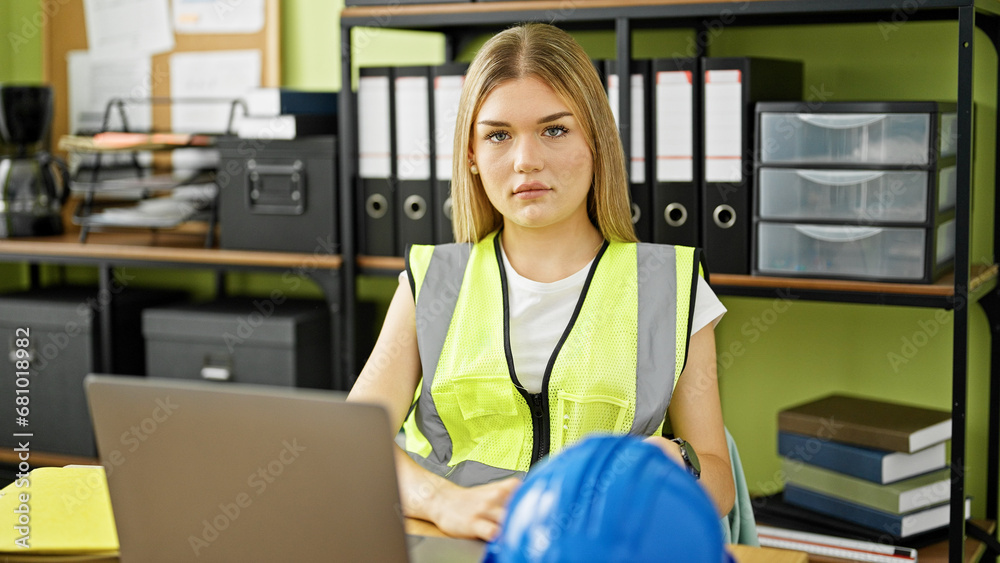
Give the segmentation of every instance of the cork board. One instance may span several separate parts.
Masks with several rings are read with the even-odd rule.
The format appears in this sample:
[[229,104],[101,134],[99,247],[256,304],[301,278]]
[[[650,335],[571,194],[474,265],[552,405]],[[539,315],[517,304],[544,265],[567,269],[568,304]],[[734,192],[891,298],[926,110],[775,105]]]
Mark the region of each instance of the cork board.
[[[169,56],[175,53],[204,51],[258,49],[261,53],[261,86],[280,86],[280,11],[279,0],[265,0],[265,25],[258,33],[246,34],[174,34],[175,45],[172,51],[152,56],[152,96],[157,97],[170,97]],[[88,46],[84,13],[83,0],[59,0],[57,10],[46,17],[43,32],[43,79],[54,88],[54,113],[51,135],[51,146],[56,147],[59,137],[69,133],[69,94],[67,54],[75,50],[86,50]],[[159,131],[169,131],[171,122],[170,106],[166,104],[154,104],[152,108],[153,129]]]

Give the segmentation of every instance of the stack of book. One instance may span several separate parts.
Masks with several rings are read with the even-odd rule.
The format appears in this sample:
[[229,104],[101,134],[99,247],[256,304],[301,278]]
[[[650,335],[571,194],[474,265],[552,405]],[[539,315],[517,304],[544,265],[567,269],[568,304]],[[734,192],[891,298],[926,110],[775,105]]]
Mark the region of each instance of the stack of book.
[[[869,539],[881,544],[892,543],[907,545],[907,540],[948,525],[949,520],[950,472],[946,463],[946,442],[951,438],[951,417],[949,412],[889,402],[842,395],[830,396],[781,411],[778,418],[778,450],[783,459],[782,473],[785,479],[783,506],[799,513],[815,513],[814,521],[830,520],[827,529],[867,530]],[[776,501],[771,500],[769,510],[774,513]]]
[[283,88],[258,88],[250,91],[243,97],[246,104],[247,115],[239,118],[235,124],[236,133],[240,138],[289,140],[310,135],[337,135],[337,114],[338,104],[336,92],[302,91]]

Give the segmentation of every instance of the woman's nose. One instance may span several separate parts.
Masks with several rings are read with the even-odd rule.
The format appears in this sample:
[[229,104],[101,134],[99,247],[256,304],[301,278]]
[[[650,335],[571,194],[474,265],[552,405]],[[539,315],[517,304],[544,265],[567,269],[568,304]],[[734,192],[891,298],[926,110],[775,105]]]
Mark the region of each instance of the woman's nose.
[[516,173],[528,173],[538,171],[542,169],[544,165],[541,149],[538,139],[530,137],[522,137],[517,141],[514,156],[514,169]]

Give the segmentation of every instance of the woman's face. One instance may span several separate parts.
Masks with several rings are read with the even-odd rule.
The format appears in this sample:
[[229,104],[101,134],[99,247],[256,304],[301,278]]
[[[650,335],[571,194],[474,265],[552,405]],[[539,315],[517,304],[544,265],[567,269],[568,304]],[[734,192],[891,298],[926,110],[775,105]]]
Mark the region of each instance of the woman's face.
[[475,119],[470,155],[478,168],[487,197],[504,218],[505,226],[517,225],[528,228],[541,228],[573,224],[582,221],[590,222],[587,212],[587,197],[593,180],[593,159],[587,141],[578,121],[569,108],[549,85],[534,76],[504,81],[488,95]]

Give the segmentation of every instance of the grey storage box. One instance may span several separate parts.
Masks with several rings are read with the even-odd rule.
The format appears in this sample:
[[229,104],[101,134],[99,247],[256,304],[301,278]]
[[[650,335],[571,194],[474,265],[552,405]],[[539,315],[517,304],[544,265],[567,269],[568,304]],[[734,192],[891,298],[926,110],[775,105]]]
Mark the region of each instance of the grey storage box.
[[[139,330],[142,308],[179,300],[183,293],[145,290],[126,290],[113,295],[112,318],[114,344],[110,369],[100,364],[101,331],[99,312],[101,307],[108,306],[108,299],[100,299],[96,288],[60,287],[0,295],[0,346],[2,350],[4,377],[0,377],[0,399],[5,416],[0,417],[0,447],[9,448],[17,445],[16,433],[32,433],[20,440],[30,442],[30,451],[96,457],[93,434],[82,382],[87,373],[103,371],[142,376],[145,364],[143,339]],[[27,387],[18,385],[15,376],[18,343],[27,345],[29,366]],[[28,406],[28,427],[18,426],[14,410],[18,388],[27,388]]]
[[227,138],[219,139],[220,161],[217,182],[220,188],[219,201],[220,247],[227,249],[258,250],[329,254],[339,253],[337,152],[335,136],[316,136],[290,140]]
[[319,300],[284,300],[279,304],[267,298],[228,298],[206,303],[147,309],[143,314],[142,333],[146,340],[147,353],[147,374],[152,377],[230,381],[245,383],[321,388],[330,388],[332,384],[330,318],[326,303]]

